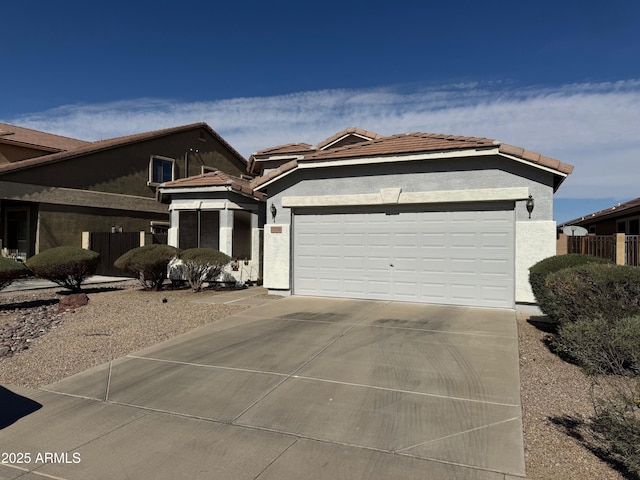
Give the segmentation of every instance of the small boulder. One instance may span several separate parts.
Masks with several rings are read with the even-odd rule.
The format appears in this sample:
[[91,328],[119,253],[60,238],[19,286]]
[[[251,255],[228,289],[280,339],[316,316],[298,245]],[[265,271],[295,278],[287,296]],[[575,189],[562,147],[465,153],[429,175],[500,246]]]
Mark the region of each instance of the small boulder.
[[58,305],[58,314],[68,310],[73,310],[79,307],[86,305],[89,301],[89,297],[84,293],[79,293],[75,294],[71,294],[66,296],[61,299]]

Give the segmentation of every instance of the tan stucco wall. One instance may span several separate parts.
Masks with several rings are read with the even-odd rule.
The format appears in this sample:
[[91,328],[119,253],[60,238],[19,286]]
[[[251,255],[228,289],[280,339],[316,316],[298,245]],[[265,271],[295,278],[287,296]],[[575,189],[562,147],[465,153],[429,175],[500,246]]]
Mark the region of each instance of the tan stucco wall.
[[[191,131],[176,133],[169,136],[111,149],[84,156],[1,175],[3,181],[82,189],[155,198],[155,188],[147,185],[149,177],[149,163],[151,156],[155,155],[175,159],[175,178],[183,178],[190,175],[200,174],[203,165],[219,169],[234,175],[245,174],[245,167],[228,149],[204,129],[198,129]],[[190,149],[194,150],[189,154],[188,165],[188,172],[185,171],[185,153]],[[200,132],[205,132],[206,143],[199,139]]]
[[111,226],[121,226],[125,232],[143,231],[148,232],[151,220],[164,221],[170,220],[168,215],[125,212],[118,210],[100,209],[41,204],[39,213],[38,230],[39,251],[58,246],[82,246],[82,232],[107,232],[111,230]]

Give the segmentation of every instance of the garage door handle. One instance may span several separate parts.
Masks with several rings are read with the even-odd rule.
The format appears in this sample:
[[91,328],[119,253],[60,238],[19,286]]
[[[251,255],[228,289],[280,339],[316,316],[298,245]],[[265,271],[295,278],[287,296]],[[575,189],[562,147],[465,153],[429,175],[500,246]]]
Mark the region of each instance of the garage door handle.
[[393,264],[389,264],[390,267],[394,267],[394,265]]

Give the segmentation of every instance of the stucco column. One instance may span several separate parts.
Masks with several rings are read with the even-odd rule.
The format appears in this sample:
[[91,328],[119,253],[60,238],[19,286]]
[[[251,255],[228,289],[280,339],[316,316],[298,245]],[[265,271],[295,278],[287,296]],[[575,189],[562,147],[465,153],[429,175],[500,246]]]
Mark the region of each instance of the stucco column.
[[615,238],[616,260],[616,265],[626,265],[626,250],[625,245],[626,241],[625,237],[625,233],[617,233]]
[[219,251],[226,254],[232,258],[233,244],[233,210],[223,209],[225,210],[220,210],[219,225],[220,223],[219,238]]
[[[265,226],[264,237],[264,258],[268,265],[264,272],[264,286],[270,290],[277,290],[290,291],[290,226],[286,224],[269,224]],[[286,293],[278,292],[281,294]]]
[[529,268],[539,261],[556,254],[556,221],[525,221],[516,221],[515,242],[515,282],[516,286],[515,295],[515,299],[517,303],[533,303],[536,301],[529,283]]

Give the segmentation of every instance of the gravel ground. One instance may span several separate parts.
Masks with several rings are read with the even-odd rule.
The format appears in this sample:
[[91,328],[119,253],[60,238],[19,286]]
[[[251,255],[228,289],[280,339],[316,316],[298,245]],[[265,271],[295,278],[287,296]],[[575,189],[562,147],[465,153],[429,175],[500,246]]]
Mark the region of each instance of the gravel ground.
[[607,462],[599,458],[594,452],[606,447],[586,429],[593,411],[589,381],[577,367],[564,361],[549,351],[544,342],[549,327],[542,322],[542,317],[530,317],[518,313],[518,325],[520,360],[521,395],[527,478],[531,480],[568,480],[579,479],[616,480],[625,478]]
[[[38,388],[92,367],[170,338],[200,326],[239,312],[250,307],[191,303],[196,294],[188,290],[142,291],[136,281],[90,287],[88,305],[64,314],[56,326],[43,335],[30,341],[28,349],[0,359],[0,384]],[[592,452],[602,446],[585,427],[592,412],[588,380],[578,368],[559,359],[546,348],[543,339],[547,334],[534,317],[518,314],[521,386],[526,467],[529,480],[624,479],[611,465]],[[0,327],[25,315],[43,301],[59,300],[62,296],[57,289],[0,293]]]
[[[63,314],[63,320],[43,336],[32,340],[28,349],[11,356],[0,359],[0,383],[36,388],[49,384],[84,370],[168,339],[193,329],[247,309],[247,306],[215,305],[191,303],[197,294],[188,290],[143,291],[136,281],[90,287],[86,290],[90,299],[87,305]],[[0,293],[0,324],[14,322],[26,309],[14,307],[54,298],[61,299],[57,289]]]

